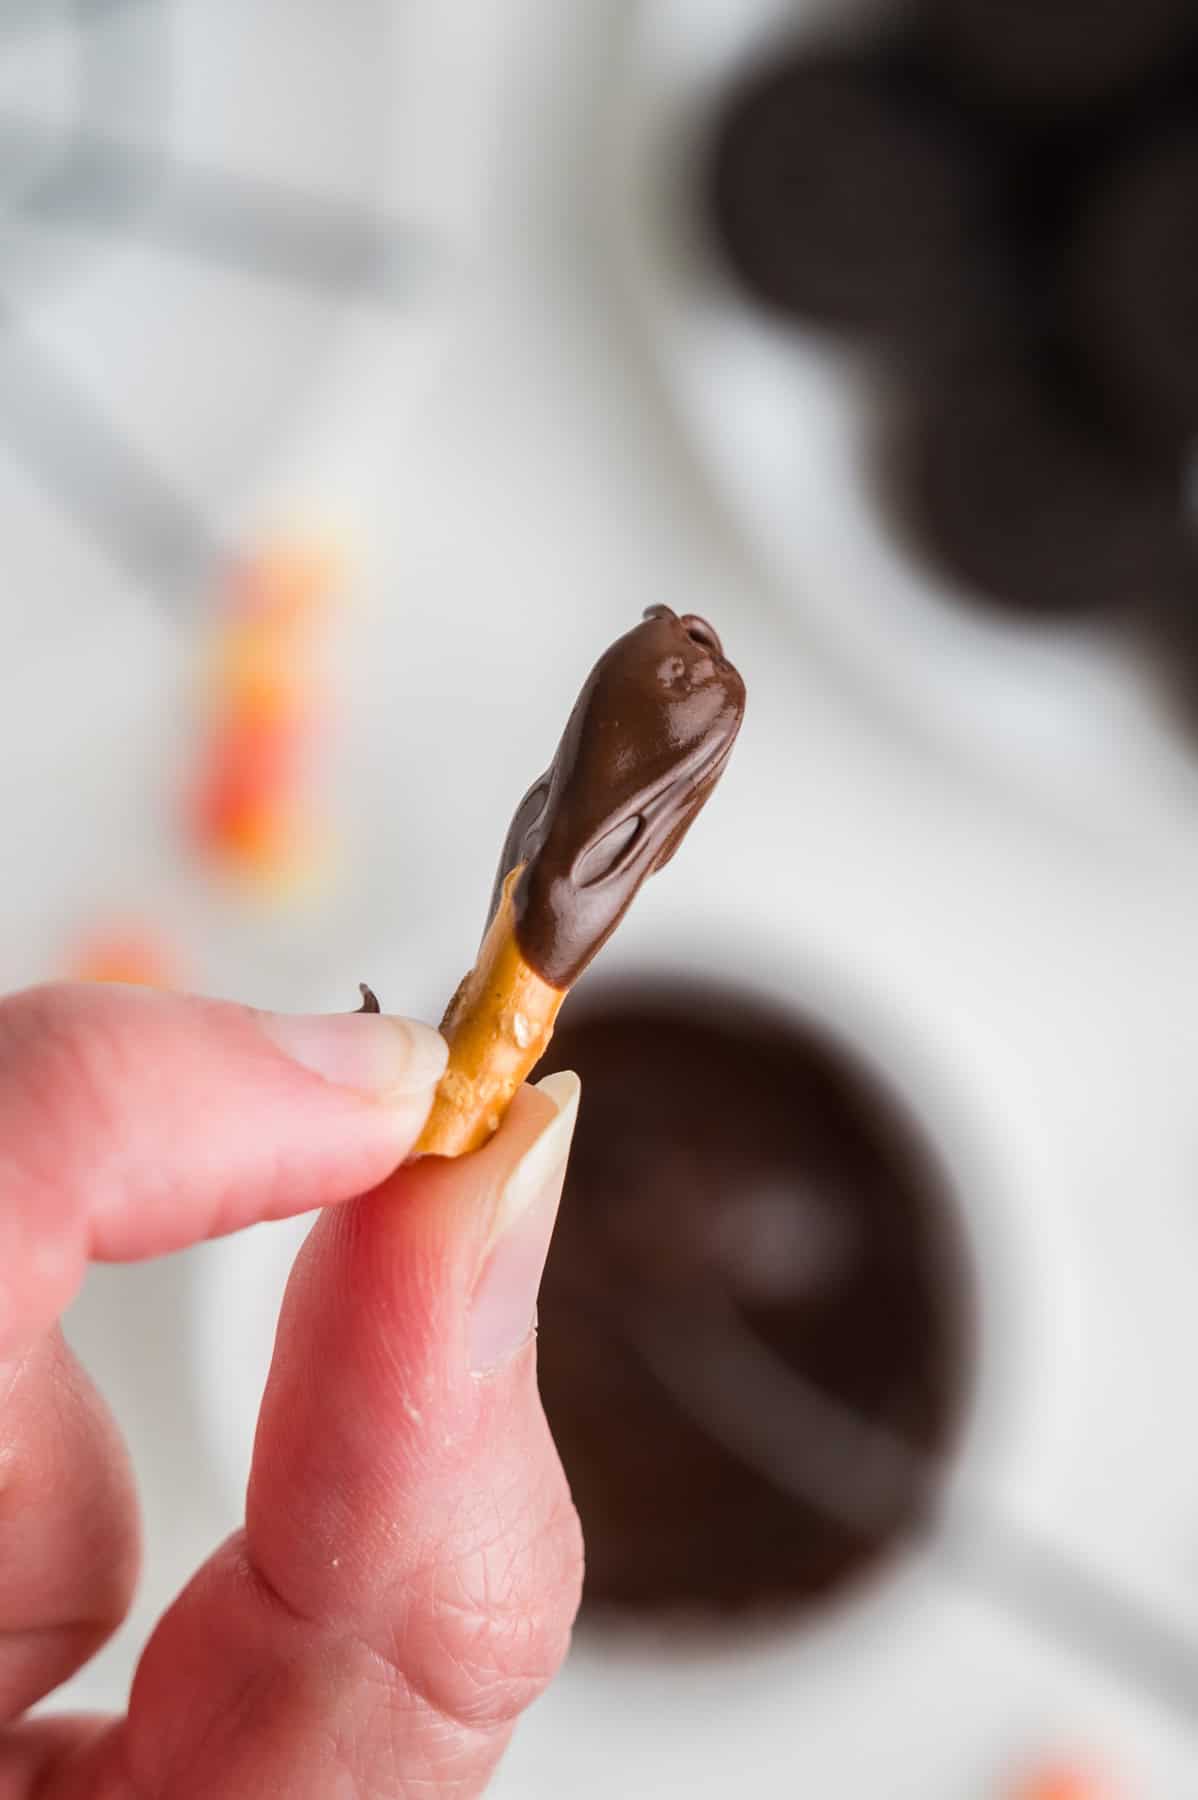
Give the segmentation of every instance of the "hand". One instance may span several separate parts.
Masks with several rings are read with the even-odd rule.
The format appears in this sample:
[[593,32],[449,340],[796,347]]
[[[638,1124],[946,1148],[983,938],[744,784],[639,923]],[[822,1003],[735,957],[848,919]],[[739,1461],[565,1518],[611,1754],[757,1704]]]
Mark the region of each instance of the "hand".
[[[445,1043],[426,1028],[365,1014],[305,1021],[131,989],[54,986],[0,1001],[0,1800],[307,1800],[478,1795],[521,1713],[556,1670],[567,1644],[582,1574],[578,1524],[537,1397],[532,1317],[576,1111],[578,1083],[569,1075],[521,1092],[496,1139],[470,1159],[398,1167],[418,1136],[445,1060]],[[111,1418],[56,1325],[91,1259],[130,1260],[323,1206],[291,1277],[257,1435],[244,1527],[219,1549],[161,1620],[142,1658],[123,1720],[15,1719],[89,1657],[123,1617],[137,1573],[137,1512],[128,1461]]]

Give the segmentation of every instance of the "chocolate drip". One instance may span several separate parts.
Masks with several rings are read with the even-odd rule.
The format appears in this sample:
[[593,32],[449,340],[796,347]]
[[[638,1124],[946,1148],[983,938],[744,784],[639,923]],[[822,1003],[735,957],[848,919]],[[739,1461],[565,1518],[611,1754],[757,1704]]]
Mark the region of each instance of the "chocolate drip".
[[529,789],[517,810],[503,849],[489,916],[493,918],[507,874],[524,865],[513,896],[518,944],[527,961],[549,984],[565,989],[577,979],[622,918],[642,882],[670,860],[719,778],[743,719],[746,690],[714,630],[702,619],[658,605],[601,657],[580,692],[549,770]]

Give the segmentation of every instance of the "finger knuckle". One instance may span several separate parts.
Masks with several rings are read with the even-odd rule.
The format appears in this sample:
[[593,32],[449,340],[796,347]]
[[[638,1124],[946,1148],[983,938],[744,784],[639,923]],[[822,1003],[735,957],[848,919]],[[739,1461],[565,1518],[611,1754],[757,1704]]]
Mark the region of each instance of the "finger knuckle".
[[52,1211],[55,1228],[70,1224],[59,1212],[79,1195],[64,1175],[64,1159],[69,1161],[75,1145],[97,1144],[113,1127],[114,1097],[121,1092],[118,1042],[104,1025],[102,1010],[79,1004],[73,990],[49,986],[29,990],[0,1007],[0,1076],[4,1092],[6,1180],[35,1191]]
[[502,1523],[432,1571],[414,1631],[422,1650],[415,1664],[420,1692],[437,1711],[470,1728],[509,1725],[544,1690],[565,1657],[581,1589],[582,1549],[578,1518],[566,1491],[555,1486],[553,1493],[533,1496],[516,1517],[501,1507]]

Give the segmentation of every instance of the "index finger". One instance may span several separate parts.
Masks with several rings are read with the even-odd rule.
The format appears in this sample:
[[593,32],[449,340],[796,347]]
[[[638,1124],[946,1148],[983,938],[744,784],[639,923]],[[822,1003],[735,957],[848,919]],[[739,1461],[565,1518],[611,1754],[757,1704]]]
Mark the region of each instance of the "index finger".
[[79,1285],[87,1259],[128,1260],[159,1254],[254,1223],[337,1203],[374,1186],[405,1158],[420,1130],[448,1052],[441,1037],[426,1026],[368,1013],[309,1018],[253,1012],[241,1006],[135,989],[81,984],[38,988],[0,1002],[0,1348],[3,1356],[52,1323]]

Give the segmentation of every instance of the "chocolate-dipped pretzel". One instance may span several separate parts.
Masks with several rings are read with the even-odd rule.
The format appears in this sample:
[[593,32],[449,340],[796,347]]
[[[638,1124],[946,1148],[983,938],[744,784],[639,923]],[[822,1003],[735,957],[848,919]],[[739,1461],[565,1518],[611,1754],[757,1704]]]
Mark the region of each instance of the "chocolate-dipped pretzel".
[[513,1095],[544,1052],[565,994],[615,929],[644,879],[668,863],[720,777],[743,718],[745,685],[707,622],[658,605],[602,655],[582,688],[550,766],[523,798],[505,840],[484,937],[474,967],[459,986],[441,1023],[451,1055],[417,1152],[454,1156],[480,1147],[498,1126]]

